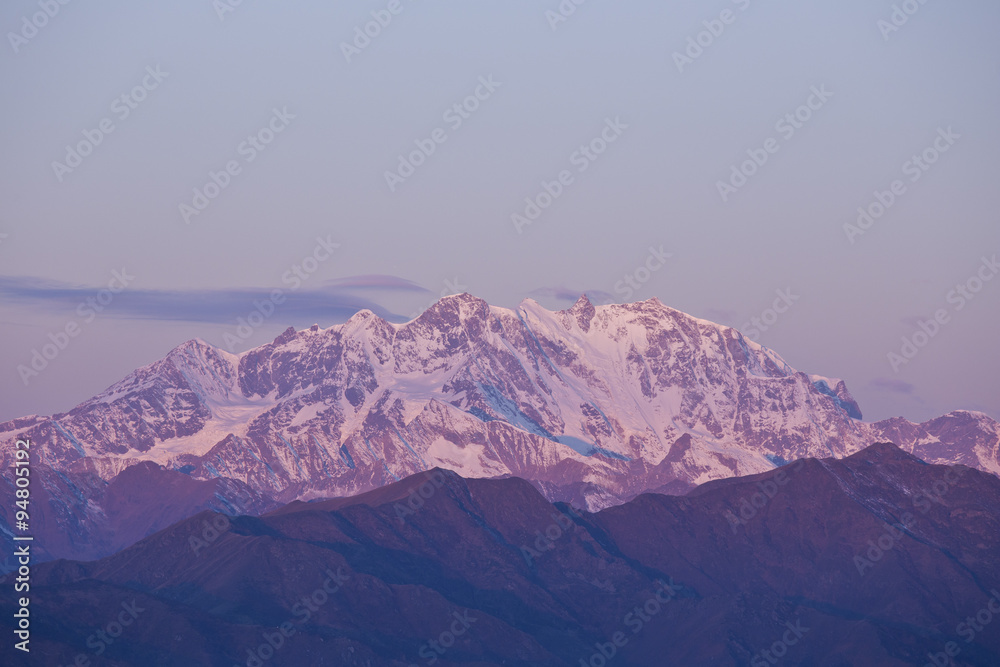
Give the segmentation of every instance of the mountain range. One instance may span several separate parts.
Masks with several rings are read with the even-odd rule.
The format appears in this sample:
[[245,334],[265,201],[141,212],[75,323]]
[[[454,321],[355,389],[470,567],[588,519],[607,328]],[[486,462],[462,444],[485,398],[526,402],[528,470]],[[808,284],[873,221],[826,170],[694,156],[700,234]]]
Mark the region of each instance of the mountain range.
[[[201,512],[96,562],[58,560],[32,568],[32,665],[266,666],[301,665],[350,667],[477,666],[537,667],[707,665],[937,665],[984,666],[1000,664],[1000,479],[964,465],[929,465],[890,444],[877,444],[845,458],[805,458],[756,475],[710,481],[682,495],[642,494],[621,505],[593,512],[546,500],[532,483],[518,478],[468,479],[437,467],[354,497],[291,504],[257,517]],[[0,623],[10,637],[15,602],[0,597]],[[15,664],[9,641],[0,654]]]
[[[439,466],[468,478],[518,477],[531,483],[547,500],[597,512],[648,492],[682,494],[708,481],[769,472],[798,458],[847,457],[876,442],[890,442],[930,464],[960,464],[1000,476],[1000,424],[980,412],[957,411],[918,425],[901,418],[867,423],[844,381],[794,370],[775,352],[746,338],[740,331],[684,314],[655,300],[595,306],[584,296],[568,310],[553,312],[528,299],[511,311],[464,293],[444,298],[411,322],[395,325],[365,310],[338,326],[286,331],[271,342],[236,355],[199,340],[188,341],[66,413],[28,416],[0,424],[3,464],[11,467],[15,438],[29,438],[36,445],[32,461],[39,554],[44,558],[100,558],[197,512],[209,510],[232,515],[258,515],[295,500],[353,496]],[[12,537],[10,508],[0,508],[0,537],[9,547]]]

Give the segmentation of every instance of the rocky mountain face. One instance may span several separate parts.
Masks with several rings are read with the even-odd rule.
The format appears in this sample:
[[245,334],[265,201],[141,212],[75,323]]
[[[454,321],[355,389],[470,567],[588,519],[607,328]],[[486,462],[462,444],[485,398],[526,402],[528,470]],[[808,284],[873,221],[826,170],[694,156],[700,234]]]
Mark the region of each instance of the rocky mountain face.
[[[930,466],[891,445],[879,444],[843,459],[804,459],[758,475],[709,482],[680,497],[646,493],[627,503],[593,513],[548,501],[522,479],[467,479],[437,468],[352,498],[294,503],[260,517],[229,518],[208,511],[174,525],[110,557],[91,563],[60,561],[37,566],[32,573],[32,664],[80,664],[78,654],[106,665],[314,665],[384,667],[440,666],[761,665],[1000,665],[1000,523],[1000,479],[966,466]],[[1,598],[0,624],[10,634],[14,601]]]
[[340,326],[286,332],[268,344],[235,356],[195,339],[65,414],[27,417],[0,424],[1,442],[27,437],[38,444],[38,464],[54,472],[39,478],[64,529],[76,522],[100,524],[99,511],[82,502],[121,473],[145,461],[200,481],[231,480],[233,493],[218,491],[233,513],[252,513],[253,503],[353,495],[437,466],[471,477],[517,476],[531,481],[548,499],[599,510],[647,491],[682,492],[706,481],[769,471],[782,463],[809,456],[845,457],[877,441],[890,441],[930,463],[959,463],[1000,475],[1000,425],[981,413],[955,412],[919,425],[900,419],[867,424],[844,382],[793,370],[774,352],[748,340],[739,331],[680,313],[653,299],[635,304],[595,306],[584,298],[567,310],[551,313],[528,299],[516,310],[502,309],[465,294],[444,298],[417,319],[394,325],[364,310]]

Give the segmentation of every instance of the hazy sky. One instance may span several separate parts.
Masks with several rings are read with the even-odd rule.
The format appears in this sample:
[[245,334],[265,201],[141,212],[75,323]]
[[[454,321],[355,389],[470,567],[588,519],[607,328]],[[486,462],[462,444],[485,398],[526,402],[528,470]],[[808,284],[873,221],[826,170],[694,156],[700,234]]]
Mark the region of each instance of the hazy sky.
[[[566,307],[584,290],[600,301],[653,298],[700,317],[743,328],[800,370],[845,378],[869,420],[901,415],[918,421],[962,407],[1000,416],[997,332],[1000,328],[1000,280],[991,261],[999,251],[1000,6],[993,0],[918,3],[869,0],[832,2],[694,1],[566,2],[515,0],[429,0],[269,3],[258,0],[99,3],[11,0],[0,7],[0,78],[5,102],[0,141],[0,419],[65,411],[191,337],[239,350],[268,341],[287,326],[334,325],[365,306],[388,317],[407,318],[446,292],[467,291],[508,308],[531,296],[552,309]],[[284,301],[251,333],[236,326],[277,289]],[[36,376],[19,373],[50,340],[65,344]],[[859,206],[874,214],[858,226]]]

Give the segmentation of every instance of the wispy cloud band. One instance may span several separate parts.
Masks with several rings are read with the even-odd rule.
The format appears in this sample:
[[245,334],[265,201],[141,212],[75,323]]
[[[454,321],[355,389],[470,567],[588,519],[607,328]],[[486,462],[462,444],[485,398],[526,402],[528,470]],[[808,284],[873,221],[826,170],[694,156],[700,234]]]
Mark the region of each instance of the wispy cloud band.
[[[269,301],[276,288],[250,288],[217,289],[125,289],[118,292],[103,315],[112,318],[212,323],[230,323],[254,308],[254,301]],[[355,295],[349,290],[367,290],[421,292],[428,291],[413,282],[391,276],[356,276],[322,284],[313,289],[281,290],[284,298],[280,306],[282,318],[296,321],[307,320],[325,323],[344,321],[357,312],[366,309],[390,321],[405,320],[372,300]],[[0,276],[0,303],[32,307],[55,314],[71,312],[91,300],[98,300],[107,288],[87,286],[23,276]]]

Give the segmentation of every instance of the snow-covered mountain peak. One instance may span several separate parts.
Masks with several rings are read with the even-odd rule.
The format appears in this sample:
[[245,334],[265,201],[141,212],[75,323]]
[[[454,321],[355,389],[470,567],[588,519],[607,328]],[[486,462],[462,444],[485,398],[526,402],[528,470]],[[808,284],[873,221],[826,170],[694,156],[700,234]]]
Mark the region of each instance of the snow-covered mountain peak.
[[413,321],[395,325],[365,310],[339,325],[285,331],[270,342],[234,356],[197,339],[179,345],[161,360],[137,370],[105,392],[62,416],[16,420],[0,426],[0,441],[24,431],[45,442],[44,463],[59,469],[95,462],[91,467],[111,475],[140,460],[152,460],[200,478],[229,477],[277,499],[353,493],[438,465],[470,476],[518,475],[535,481],[550,497],[597,507],[657,489],[681,490],[710,479],[760,472],[802,456],[846,456],[876,441],[891,441],[924,460],[959,462],[1000,473],[997,423],[980,413],[958,411],[921,425],[898,419],[868,425],[843,380],[796,371],[775,352],[745,338],[739,331],[685,314],[654,299],[628,304],[595,305],[584,296],[566,310],[550,311],[528,298],[513,309],[497,307],[467,293],[444,297]]

